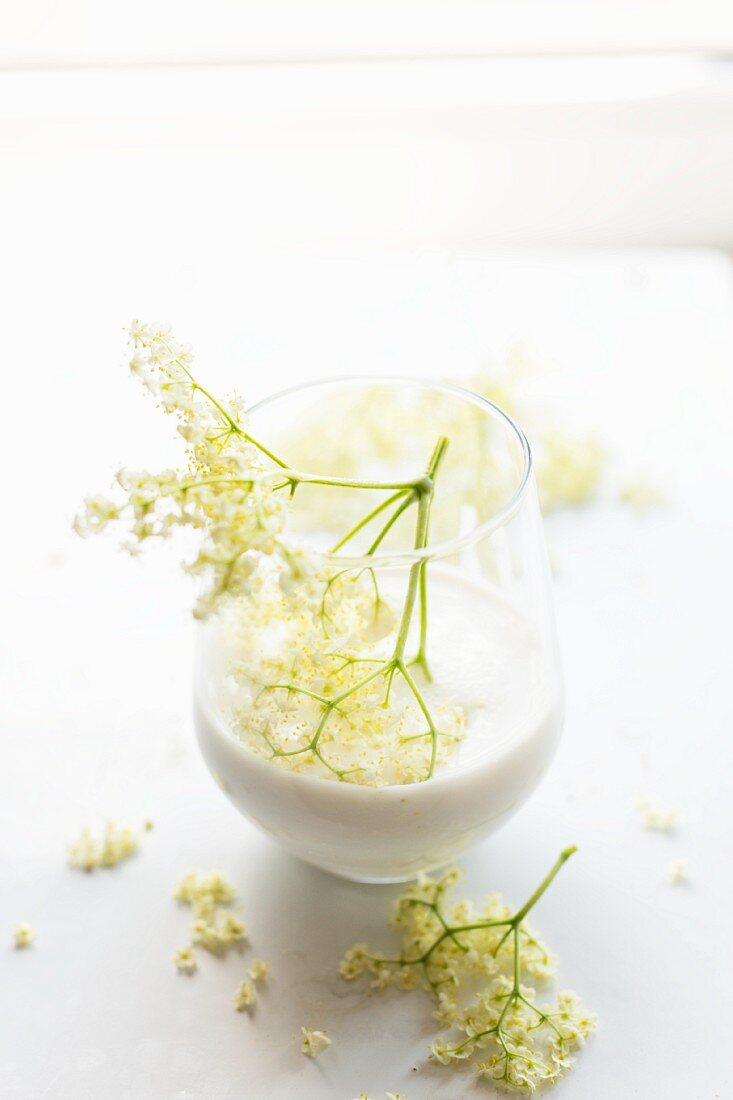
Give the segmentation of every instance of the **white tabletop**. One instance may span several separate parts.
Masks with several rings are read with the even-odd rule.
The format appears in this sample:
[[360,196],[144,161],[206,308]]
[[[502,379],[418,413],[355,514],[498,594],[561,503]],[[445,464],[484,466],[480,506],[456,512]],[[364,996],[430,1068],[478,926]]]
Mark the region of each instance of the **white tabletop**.
[[[192,591],[170,556],[131,562],[106,545],[75,541],[67,524],[81,495],[104,486],[114,465],[164,461],[158,419],[120,369],[120,327],[133,312],[162,316],[196,342],[201,373],[254,397],[302,377],[374,369],[465,377],[517,338],[528,338],[552,367],[540,384],[555,415],[603,437],[612,460],[601,502],[547,518],[569,702],[564,740],[549,776],[519,817],[464,859],[466,894],[500,891],[519,903],[566,843],[581,848],[535,913],[535,922],[561,957],[560,978],[600,1014],[600,1028],[557,1093],[568,1100],[707,1100],[732,1094],[733,1070],[729,1032],[733,745],[730,695],[731,419],[733,388],[733,280],[728,259],[713,253],[446,254],[369,257],[245,256],[222,295],[209,289],[216,250],[231,276],[236,262],[223,240],[199,247],[195,266],[162,260],[157,273],[136,246],[100,270],[93,242],[68,252],[63,226],[46,251],[47,263],[7,278],[3,381],[4,444],[0,702],[3,744],[0,824],[0,1091],[3,1100],[324,1100],[401,1091],[411,1100],[490,1096],[466,1074],[427,1065],[431,1004],[419,994],[365,997],[337,976],[338,957],[354,939],[390,945],[385,918],[396,889],[342,882],[293,861],[236,814],[212,783],[196,751],[191,724]],[[187,915],[170,898],[176,879],[189,867],[221,868],[237,886],[253,944],[249,956],[205,959],[191,980],[175,973],[171,953],[186,940]],[[85,823],[100,824],[110,815],[130,824],[153,818],[139,855],[114,871],[83,875],[66,867],[65,846]],[[254,954],[270,961],[272,978],[252,1019],[234,1012],[230,997]],[[668,505],[640,515],[615,499],[619,482],[646,475],[666,493]],[[641,793],[678,806],[679,826],[669,835],[644,831],[633,803]],[[326,1028],[334,1044],[316,1063],[299,1054],[300,1025]],[[11,949],[12,927],[20,919],[37,927],[39,939],[27,952]],[[678,857],[689,861],[689,883],[671,886],[667,868]]]

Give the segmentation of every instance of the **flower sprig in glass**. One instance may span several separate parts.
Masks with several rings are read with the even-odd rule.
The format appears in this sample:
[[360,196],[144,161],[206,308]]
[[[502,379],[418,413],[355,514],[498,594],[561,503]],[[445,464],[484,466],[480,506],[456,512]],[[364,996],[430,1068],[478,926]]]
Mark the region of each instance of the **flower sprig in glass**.
[[[82,535],[116,527],[129,552],[187,530],[196,550],[184,565],[202,584],[194,614],[204,622],[195,702],[203,753],[219,784],[243,811],[295,853],[340,873],[368,879],[401,879],[443,861],[500,823],[529,792],[551,757],[559,729],[559,681],[546,573],[528,449],[520,432],[496,406],[452,387],[392,381],[325,383],[295,390],[247,411],[240,397],[216,397],[195,371],[191,353],[163,325],[131,325],[131,369],[175,423],[186,452],[179,468],[154,473],[124,469],[116,474],[116,495],[90,497],[76,525]],[[318,473],[318,442],[336,468]]]

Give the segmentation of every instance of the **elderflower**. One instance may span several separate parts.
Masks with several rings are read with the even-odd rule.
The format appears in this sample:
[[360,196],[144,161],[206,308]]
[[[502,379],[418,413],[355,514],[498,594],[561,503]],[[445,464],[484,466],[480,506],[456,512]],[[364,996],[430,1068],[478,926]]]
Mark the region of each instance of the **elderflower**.
[[251,964],[248,970],[248,975],[253,982],[258,983],[265,981],[269,971],[269,963],[256,957]]
[[476,1073],[511,1091],[532,1092],[542,1083],[555,1081],[573,1065],[573,1055],[596,1026],[595,1017],[583,1010],[575,993],[558,992],[553,1001],[540,1002],[530,980],[540,986],[554,976],[556,961],[524,919],[574,849],[564,850],[549,874],[521,909],[513,911],[496,895],[489,896],[480,908],[467,901],[452,904],[446,899],[458,876],[454,870],[437,880],[426,876],[408,887],[397,901],[393,923],[402,931],[402,951],[392,956],[370,951],[366,944],[354,944],[343,959],[339,970],[346,981],[368,976],[372,988],[381,989],[394,985],[402,989],[421,988],[430,994],[438,1006],[435,1015],[439,1027],[451,1033],[430,1043],[430,1059],[445,1066],[470,1062]]
[[198,963],[194,952],[191,947],[186,946],[177,950],[174,956],[174,961],[178,971],[189,975],[193,974],[198,968]]
[[25,922],[18,922],[15,927],[13,935],[15,948],[22,949],[29,947],[36,938],[36,932],[31,925]]
[[669,871],[670,880],[673,885],[677,885],[687,881],[688,875],[688,864],[686,859],[677,859],[671,865]]
[[192,943],[214,954],[224,954],[233,946],[239,945],[247,939],[247,930],[243,921],[226,906],[236,898],[236,890],[219,871],[204,873],[189,871],[181,879],[173,895],[179,902],[192,908],[195,917],[190,926]]
[[629,505],[638,512],[647,511],[664,503],[664,498],[660,491],[647,481],[639,480],[624,484],[619,491],[619,501]]
[[326,1049],[332,1044],[332,1040],[321,1030],[316,1030],[306,1027],[301,1027],[302,1037],[301,1052],[310,1058],[316,1058]]
[[641,816],[644,827],[650,830],[656,831],[669,832],[675,829],[677,821],[676,811],[657,802],[644,796],[637,800],[636,807]]
[[199,914],[205,911],[209,911],[219,906],[230,904],[236,898],[236,890],[224,877],[221,872],[215,870],[207,873],[203,873],[193,870],[186,873],[179,882],[174,895],[175,899],[184,904],[191,906]]
[[202,947],[211,953],[217,954],[226,952],[228,948],[241,942],[247,938],[247,931],[243,922],[232,912],[225,910],[217,910],[213,917],[209,918],[200,917],[195,919],[190,926],[192,939],[195,944]]
[[133,855],[139,850],[139,841],[133,830],[126,826],[121,826],[110,820],[101,837],[95,837],[87,827],[84,828],[77,842],[69,847],[69,863],[74,867],[89,872],[102,868],[112,868]]
[[246,979],[241,982],[236,991],[233,1000],[237,1011],[242,1012],[251,1010],[254,1006],[256,999],[255,989],[252,981]]

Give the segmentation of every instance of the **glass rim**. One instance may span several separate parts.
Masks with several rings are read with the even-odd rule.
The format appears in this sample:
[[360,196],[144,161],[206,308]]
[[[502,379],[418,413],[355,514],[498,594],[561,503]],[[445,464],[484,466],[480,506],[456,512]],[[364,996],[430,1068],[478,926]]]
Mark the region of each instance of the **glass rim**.
[[[526,494],[533,468],[532,452],[526,435],[511,416],[495,402],[465,387],[446,381],[416,378],[402,375],[348,375],[326,377],[290,386],[264,397],[248,408],[247,413],[251,415],[277,401],[307,390],[338,385],[407,385],[425,390],[442,392],[470,404],[503,423],[519,444],[523,463],[522,473],[516,488],[507,502],[471,530],[421,549],[379,552],[369,555],[354,555],[332,554],[322,550],[322,556],[341,568],[389,567],[408,566],[416,563],[452,556],[488,536],[507,522],[518,510]],[[328,476],[328,471],[302,471],[312,476]]]

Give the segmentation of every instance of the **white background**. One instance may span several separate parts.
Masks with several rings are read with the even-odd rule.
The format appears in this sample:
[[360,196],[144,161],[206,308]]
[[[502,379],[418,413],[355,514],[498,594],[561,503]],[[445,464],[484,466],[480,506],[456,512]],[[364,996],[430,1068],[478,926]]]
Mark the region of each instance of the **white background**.
[[[64,83],[28,85],[3,124],[0,289],[2,308],[3,519],[0,714],[3,741],[0,815],[0,1092],[5,1100],[233,1100],[240,1097],[349,1100],[363,1090],[375,1100],[388,1088],[422,1100],[491,1095],[464,1075],[425,1065],[431,1006],[417,995],[365,999],[335,975],[339,955],[356,938],[388,945],[385,917],[394,889],[348,885],[299,865],[253,831],[219,795],[196,754],[191,727],[191,591],[170,558],[130,563],[106,545],[75,542],[68,525],[81,496],[106,484],[116,465],[167,461],[158,420],[121,368],[122,325],[133,315],[166,319],[197,346],[200,369],[220,389],[234,384],[253,399],[301,377],[376,370],[463,378],[526,338],[549,366],[538,387],[554,416],[603,437],[613,461],[600,503],[547,520],[570,705],[563,745],[546,783],[516,820],[465,860],[467,893],[497,890],[520,902],[564,844],[581,847],[536,913],[536,922],[561,957],[561,978],[601,1015],[601,1029],[560,1091],[572,1100],[706,1100],[729,1095],[733,1082],[729,1048],[731,804],[730,604],[733,275],[723,253],[698,250],[497,251],[486,246],[500,217],[480,229],[449,175],[440,204],[417,186],[413,233],[395,233],[410,207],[407,186],[390,202],[390,165],[403,165],[400,141],[376,141],[380,202],[363,208],[376,239],[365,240],[346,179],[328,201],[314,201],[336,147],[327,126],[303,197],[296,171],[267,192],[278,157],[270,158],[254,194],[246,188],[252,151],[271,148],[267,124],[216,119],[211,106],[193,123],[171,106],[145,113],[140,85],[133,113],[103,109],[109,83],[86,83],[74,106]],[[272,963],[272,981],[251,1021],[229,1003],[246,961],[207,959],[192,980],[176,975],[170,956],[185,939],[186,916],[169,897],[177,877],[190,866],[221,867],[240,888],[253,949]],[[65,844],[86,824],[109,817],[156,822],[138,857],[117,870],[86,877],[65,867]],[[666,507],[638,516],[615,500],[620,480],[649,475],[669,498]],[[643,831],[633,806],[640,792],[679,806],[679,831],[670,837]],[[317,1063],[303,1059],[296,1036],[302,1024],[327,1028],[335,1044]],[[16,920],[30,920],[40,935],[30,952],[12,951],[11,930]],[[690,860],[690,884],[671,887],[667,868],[678,856]],[[280,113],[276,150],[299,127]],[[445,217],[451,193],[466,217],[459,229]],[[256,229],[280,224],[279,213],[294,238]],[[28,73],[2,77],[16,93]],[[523,209],[538,219],[528,192]]]

